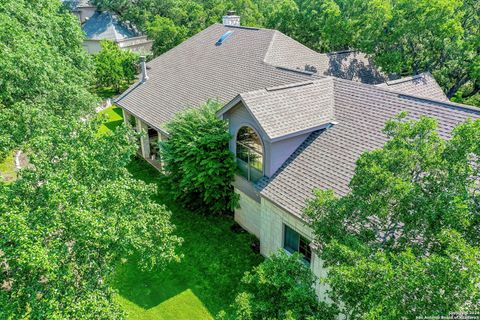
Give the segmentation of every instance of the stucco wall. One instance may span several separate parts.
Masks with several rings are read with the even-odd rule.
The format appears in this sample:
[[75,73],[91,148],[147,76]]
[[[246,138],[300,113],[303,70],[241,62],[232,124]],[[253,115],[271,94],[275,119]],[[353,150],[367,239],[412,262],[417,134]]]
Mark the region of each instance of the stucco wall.
[[235,155],[236,141],[236,134],[241,127],[247,125],[253,128],[260,136],[262,140],[264,149],[264,174],[268,177],[272,176],[288,158],[300,145],[307,138],[309,134],[305,134],[280,141],[272,143],[268,141],[267,137],[261,128],[257,125],[255,121],[243,104],[241,102],[224,115],[224,119],[229,120],[229,132],[233,137],[230,142],[230,149]]
[[[260,235],[261,255],[268,256],[283,248],[284,225],[287,225],[305,237],[310,240],[313,238],[312,231],[303,221],[283,210],[265,198],[261,198],[261,220]],[[321,277],[325,276],[325,271],[322,260],[313,252],[311,263],[311,268],[313,272],[317,277]],[[319,283],[318,282],[315,289],[320,300],[327,301],[326,291],[327,287]]]
[[79,19],[81,23],[83,23],[94,15],[96,11],[96,7],[83,7],[76,9],[74,12],[77,16]]
[[241,225],[244,229],[253,234],[259,238],[260,237],[261,215],[261,210],[260,206],[261,204],[245,194],[239,189],[235,188],[235,192],[240,195],[240,208],[235,210],[235,221]]
[[102,48],[101,49],[100,41],[96,40],[84,40],[83,44],[82,44],[85,49],[88,53],[93,54],[100,52]]

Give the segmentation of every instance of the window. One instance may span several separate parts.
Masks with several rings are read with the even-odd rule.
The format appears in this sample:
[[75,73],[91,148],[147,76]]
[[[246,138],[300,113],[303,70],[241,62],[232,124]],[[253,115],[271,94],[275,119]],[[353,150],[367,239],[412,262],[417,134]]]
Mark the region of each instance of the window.
[[228,31],[226,32],[220,37],[216,43],[217,47],[218,46],[222,45],[225,40],[230,37],[233,32],[234,31]]
[[303,255],[304,260],[309,264],[311,262],[311,258],[312,254],[309,241],[304,237],[294,230],[286,225],[284,225],[284,247],[287,251],[291,253],[298,252]]
[[238,131],[237,136],[236,151],[237,163],[240,175],[248,179],[249,181],[256,182],[263,177],[263,147],[260,138],[252,128],[245,126]]

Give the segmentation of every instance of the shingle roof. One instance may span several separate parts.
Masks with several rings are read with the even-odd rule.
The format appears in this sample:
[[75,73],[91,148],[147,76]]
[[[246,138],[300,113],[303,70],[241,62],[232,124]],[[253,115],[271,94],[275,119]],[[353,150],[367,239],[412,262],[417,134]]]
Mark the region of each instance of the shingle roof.
[[[185,109],[199,106],[209,99],[217,99],[221,102],[226,103],[235,97],[238,93],[291,83],[321,78],[325,73],[338,69],[332,65],[330,56],[316,53],[275,30],[228,26],[214,24],[176,47],[153,60],[149,64],[149,80],[142,84],[137,83],[125,92],[116,103],[157,129],[162,129],[164,123],[170,121],[176,113]],[[227,30],[233,32],[222,45],[214,45]],[[305,64],[316,65],[318,73],[305,72]],[[352,53],[352,61],[363,60],[362,56]],[[370,80],[375,79],[375,74],[370,77],[363,77]],[[369,65],[367,60],[362,65]]]
[[336,195],[341,196],[346,194],[349,190],[349,182],[353,175],[356,161],[361,154],[365,151],[382,147],[386,141],[386,136],[382,132],[385,122],[404,110],[409,113],[407,117],[417,119],[422,115],[436,118],[439,122],[438,131],[442,138],[449,138],[451,130],[459,123],[469,118],[480,118],[480,109],[448,102],[431,100],[395,92],[369,85],[334,78],[330,78],[331,85],[322,80],[325,86],[333,86],[335,119],[339,122],[329,129],[314,132],[308,138],[270,179],[266,178],[260,181],[257,186],[262,195],[293,214],[301,216],[306,200],[312,197],[312,190],[316,188],[327,189],[333,189]]
[[326,126],[335,120],[334,112],[333,87],[333,83],[329,78],[325,78],[314,82],[307,82],[267,88],[239,95],[246,107],[251,113],[268,136],[270,140],[276,140],[293,134],[306,133],[314,131]]
[[448,99],[444,92],[430,73],[426,72],[415,76],[407,77],[392,81],[388,81],[384,83],[377,85],[390,90],[418,96],[444,101],[448,101]]
[[97,12],[83,24],[82,29],[85,32],[87,39],[94,40],[102,40],[119,41],[140,36],[141,34],[123,24],[116,16],[108,12]]
[[273,38],[270,47],[265,57],[265,62],[276,66],[280,66],[298,69],[304,69],[307,64],[315,67],[320,75],[331,76],[372,84],[382,83],[388,80],[386,76],[380,73],[366,55],[362,53],[354,51],[346,51],[321,54],[312,50],[300,43],[278,31],[274,31]]

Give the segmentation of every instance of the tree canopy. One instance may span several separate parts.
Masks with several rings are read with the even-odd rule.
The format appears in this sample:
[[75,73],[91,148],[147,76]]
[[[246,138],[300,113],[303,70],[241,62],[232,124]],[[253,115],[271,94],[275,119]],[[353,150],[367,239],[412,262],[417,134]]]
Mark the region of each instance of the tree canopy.
[[113,298],[109,280],[117,265],[135,256],[141,267],[150,269],[159,268],[170,261],[180,259],[174,250],[181,240],[173,234],[174,227],[170,222],[170,211],[151,200],[156,188],[132,178],[125,167],[136,152],[136,134],[124,125],[113,134],[101,135],[98,131],[101,122],[94,113],[96,98],[88,92],[92,85],[93,61],[81,45],[83,38],[78,21],[70,12],[64,10],[59,1],[43,0],[35,1],[7,1],[0,2],[0,74],[0,153],[19,147],[27,154],[29,165],[18,172],[16,180],[7,184],[0,179],[0,319],[121,319],[123,315]]
[[52,127],[48,128],[46,134],[33,138],[28,145],[30,166],[20,171],[18,179],[14,183],[7,185],[0,182],[0,302],[0,318],[5,319],[90,319],[94,318],[117,319],[122,315],[113,299],[113,292],[109,287],[108,282],[117,265],[133,257],[146,269],[159,268],[168,262],[179,258],[174,251],[180,240],[172,234],[174,227],[169,221],[171,213],[151,199],[155,191],[154,187],[132,178],[125,168],[136,151],[136,138],[128,128],[122,126],[112,135],[97,135],[99,121],[84,121],[68,122],[57,119]]
[[479,263],[480,193],[480,120],[470,120],[458,126],[453,132],[451,140],[445,140],[438,135],[436,120],[425,117],[417,121],[409,120],[403,114],[386,124],[385,131],[389,138],[383,148],[365,153],[359,158],[350,186],[351,192],[337,199],[332,191],[318,190],[306,210],[320,248],[318,252],[328,270],[326,281],[331,287],[329,295],[351,319],[397,319],[402,316],[411,319],[420,316],[446,316],[451,312],[468,310],[479,302],[480,267]]
[[302,262],[301,257],[298,253],[289,255],[282,250],[268,258],[261,264],[245,274],[241,282],[241,289],[236,298],[229,313],[222,312],[219,316],[220,319],[253,320],[270,319],[274,320],[287,319],[334,319],[335,309],[323,302],[319,304],[314,288],[316,279],[309,267]]
[[138,59],[138,54],[131,51],[123,50],[116,44],[110,41],[102,41],[101,44],[102,50],[93,56],[95,68],[95,77],[97,90],[108,87],[112,87],[117,94],[124,90],[136,79]]
[[161,155],[165,170],[174,189],[173,192],[176,198],[186,206],[198,212],[218,214],[229,213],[234,210],[238,202],[238,197],[235,193],[231,184],[234,179],[236,167],[233,155],[229,149],[230,135],[228,131],[228,124],[224,121],[217,118],[216,113],[220,107],[219,103],[210,101],[198,109],[191,109],[177,115],[166,127],[169,133],[169,140],[161,142]]
[[479,105],[480,77],[480,2],[473,0],[390,0],[386,1],[370,0],[296,0],[281,1],[255,0],[232,1],[228,0],[165,1],[153,0],[125,1],[93,0],[102,7],[114,11],[127,20],[135,22],[155,40],[155,55],[162,53],[212,24],[221,22],[221,17],[229,10],[236,10],[242,20],[242,25],[251,26],[260,26],[277,29],[309,47],[320,52],[329,52],[350,49],[360,50],[372,57],[376,65],[388,73],[394,73],[400,76],[409,76],[424,72],[431,72],[442,87],[447,96],[459,102],[465,102]]
[[0,69],[1,78],[0,86],[0,155],[28,140],[32,135],[43,127],[44,116],[55,115],[67,118],[76,118],[94,110],[95,97],[88,91],[93,79],[93,67],[90,57],[82,46],[83,36],[76,17],[62,7],[60,1],[41,0],[37,1],[18,0],[5,0],[0,3]]

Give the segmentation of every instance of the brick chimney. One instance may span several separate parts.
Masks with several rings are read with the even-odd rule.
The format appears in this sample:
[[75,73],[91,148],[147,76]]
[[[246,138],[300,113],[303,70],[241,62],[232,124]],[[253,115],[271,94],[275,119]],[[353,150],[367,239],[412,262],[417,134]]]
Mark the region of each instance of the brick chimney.
[[227,12],[227,15],[223,16],[223,24],[229,26],[240,26],[240,16],[237,16],[233,10],[231,10]]

